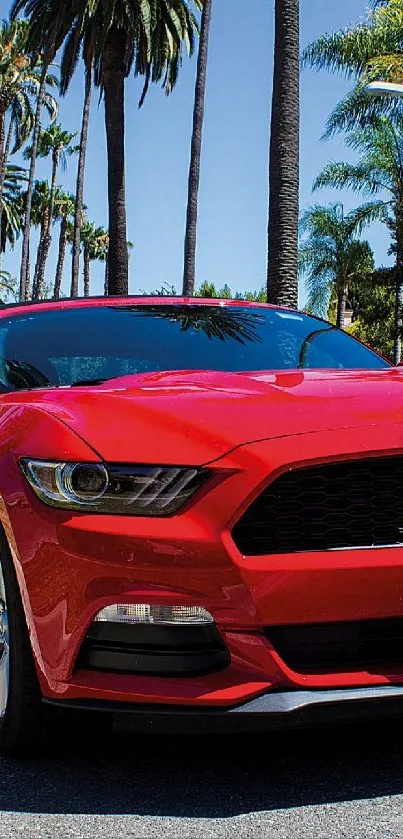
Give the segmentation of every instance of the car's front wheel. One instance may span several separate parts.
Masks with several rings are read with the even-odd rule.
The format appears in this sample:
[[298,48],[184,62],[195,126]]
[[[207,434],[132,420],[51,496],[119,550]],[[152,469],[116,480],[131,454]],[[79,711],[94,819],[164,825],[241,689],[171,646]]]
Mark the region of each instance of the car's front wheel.
[[33,659],[30,641],[16,576],[9,549],[4,534],[0,532],[0,752],[8,752],[27,749],[37,742],[40,737],[42,729],[43,710],[41,693]]

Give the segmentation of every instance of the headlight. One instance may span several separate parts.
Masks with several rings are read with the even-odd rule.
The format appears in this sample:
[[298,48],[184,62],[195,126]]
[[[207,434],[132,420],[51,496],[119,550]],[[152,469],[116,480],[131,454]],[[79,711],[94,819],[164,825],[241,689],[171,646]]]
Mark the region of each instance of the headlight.
[[47,505],[67,510],[77,510],[83,512],[139,516],[168,516],[178,511],[206,480],[210,473],[202,468],[132,465],[134,466],[111,465],[99,463],[80,463],[50,462],[25,459],[20,462],[22,470],[37,496]]

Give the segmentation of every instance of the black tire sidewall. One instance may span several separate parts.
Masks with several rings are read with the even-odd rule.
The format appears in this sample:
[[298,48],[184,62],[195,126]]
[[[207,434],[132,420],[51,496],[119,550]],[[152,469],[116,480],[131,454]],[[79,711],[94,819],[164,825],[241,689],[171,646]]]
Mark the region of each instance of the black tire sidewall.
[[8,613],[9,641],[9,692],[5,714],[0,721],[0,751],[7,751],[27,746],[37,738],[42,714],[42,698],[32,653],[30,640],[16,575],[9,547],[4,535],[0,532],[0,561],[4,579]]

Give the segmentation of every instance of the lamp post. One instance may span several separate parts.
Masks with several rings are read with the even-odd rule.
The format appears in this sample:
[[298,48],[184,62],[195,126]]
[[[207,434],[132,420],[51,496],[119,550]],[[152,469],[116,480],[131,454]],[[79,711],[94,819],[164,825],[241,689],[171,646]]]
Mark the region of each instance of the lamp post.
[[375,81],[370,83],[364,88],[366,92],[370,95],[374,97],[392,96],[399,97],[403,97],[403,84],[399,84],[388,82],[379,81]]

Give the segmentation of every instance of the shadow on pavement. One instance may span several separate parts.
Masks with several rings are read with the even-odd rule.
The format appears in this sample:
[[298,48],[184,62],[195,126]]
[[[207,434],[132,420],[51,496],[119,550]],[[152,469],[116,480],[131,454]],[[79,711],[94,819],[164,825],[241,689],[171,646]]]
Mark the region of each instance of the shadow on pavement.
[[131,735],[104,735],[102,725],[95,736],[31,759],[0,758],[0,810],[15,812],[73,814],[118,814],[196,818],[223,818],[248,813],[403,793],[402,727],[400,721],[336,728],[327,728],[270,735],[195,737],[138,737]]

